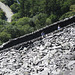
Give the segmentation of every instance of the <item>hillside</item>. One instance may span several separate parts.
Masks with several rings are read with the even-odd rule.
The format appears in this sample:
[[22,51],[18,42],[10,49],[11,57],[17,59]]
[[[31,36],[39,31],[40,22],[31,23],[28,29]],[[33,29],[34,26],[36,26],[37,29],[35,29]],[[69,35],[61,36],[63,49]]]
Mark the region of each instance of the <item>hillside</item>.
[[[5,11],[3,12],[7,12],[5,13],[7,14],[3,13],[1,9],[0,11],[0,45],[1,45],[5,42],[10,41],[8,40],[13,39],[27,34],[33,32],[37,30],[39,30],[39,29],[52,24],[53,23],[68,17],[73,16],[75,15],[75,1],[73,0],[35,0],[37,1],[33,0],[0,0],[1,1],[0,4],[1,6],[0,7]],[[5,14],[7,16],[5,18]],[[7,17],[7,20],[6,22],[6,18]],[[7,22],[8,20],[10,22]],[[12,9],[12,13],[11,11]]]
[[[0,49],[0,75],[75,75],[75,15],[75,0],[0,0],[1,1],[4,3],[2,3],[0,2],[0,8],[2,8],[2,10],[0,10]],[[42,39],[41,34],[42,30],[45,34],[43,38]],[[7,21],[5,21],[5,14],[7,16]],[[57,31],[58,26],[58,24],[61,28],[58,30]],[[6,14],[3,13],[2,11],[3,9]],[[14,13],[14,14],[10,11],[12,10]],[[3,18],[2,16],[3,14]],[[4,5],[5,4],[7,5]],[[70,18],[67,18],[68,17]]]
[[0,74],[3,75],[74,75],[75,73],[75,23],[72,24],[67,27],[63,28],[57,32],[53,32],[48,34],[41,40],[37,40],[35,41],[31,44],[26,47],[27,46],[22,46],[22,48],[21,48],[17,50],[16,50],[13,48],[9,49],[6,51],[0,51]]

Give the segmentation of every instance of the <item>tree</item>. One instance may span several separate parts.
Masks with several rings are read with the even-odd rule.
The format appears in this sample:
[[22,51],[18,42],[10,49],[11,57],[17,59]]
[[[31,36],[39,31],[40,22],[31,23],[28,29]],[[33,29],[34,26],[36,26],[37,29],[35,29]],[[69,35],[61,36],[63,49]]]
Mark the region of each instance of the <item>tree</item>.
[[34,21],[35,27],[36,30],[41,28],[40,21],[37,19]]
[[47,14],[41,13],[38,14],[34,16],[32,16],[34,17],[30,19],[30,25],[35,28],[35,27],[38,28],[44,27],[46,22],[47,16]]
[[31,0],[30,4],[31,2],[31,9],[30,10],[31,16],[34,16],[35,14],[35,10],[36,0]]
[[25,0],[20,0],[20,12],[19,10],[21,17],[24,17],[24,13],[25,15],[24,10],[24,4]]
[[6,17],[5,18],[5,14],[0,8],[0,19],[5,19]]
[[27,17],[31,14],[29,13],[30,7],[30,1],[28,0],[20,0],[20,11],[21,17]]
[[45,8],[46,14],[50,15],[51,13],[55,14],[57,11],[57,10],[59,7],[56,0],[45,0]]
[[8,25],[7,25],[4,30],[4,32],[8,32],[6,33],[11,34],[11,38],[19,37],[18,36],[19,31],[17,27],[18,26]]
[[0,25],[0,33],[4,30],[4,26],[2,25]]
[[4,3],[9,6],[10,6],[15,2],[17,1],[15,0],[4,0]]
[[49,18],[51,19],[51,23],[56,22],[58,20],[56,15],[52,14],[51,14]]
[[7,21],[0,19],[0,25],[8,25],[9,23]]
[[16,23],[16,25],[22,25],[29,24],[30,18],[26,17],[22,17],[24,18],[20,18]]
[[38,19],[38,15],[33,16],[31,19],[30,17],[30,23],[29,21],[30,26],[35,27],[35,20]]
[[61,8],[61,14],[63,14],[69,11],[70,8],[69,3],[65,2],[64,3]]
[[18,32],[17,35],[20,36],[24,35],[25,33],[23,29],[22,25],[17,25]]
[[25,17],[29,17],[30,15],[30,11],[29,13],[30,9],[30,1],[29,0],[25,0],[24,5],[24,15]]
[[47,17],[47,14],[41,13],[39,14],[38,15],[38,20],[40,21],[40,25],[43,26],[45,26],[46,21]]
[[10,7],[13,12],[16,13],[19,11],[20,7],[21,6],[17,3],[15,3],[10,6]]
[[73,5],[71,5],[70,8],[71,11],[75,11],[75,4]]
[[19,18],[21,18],[20,13],[15,13],[12,17],[12,21],[18,21]]
[[22,30],[23,29],[25,34],[30,33],[35,30],[32,28],[34,27],[29,26],[31,25],[25,24],[27,25],[22,26]]
[[75,14],[75,12],[69,11],[71,12],[68,12],[62,15],[59,19],[60,20],[67,18],[71,17],[69,16],[74,16]]
[[0,33],[0,40],[3,42],[1,43],[8,41],[11,37],[11,35],[6,32],[5,33],[4,31]]
[[46,20],[46,24],[49,25],[52,23],[50,18],[47,18]]

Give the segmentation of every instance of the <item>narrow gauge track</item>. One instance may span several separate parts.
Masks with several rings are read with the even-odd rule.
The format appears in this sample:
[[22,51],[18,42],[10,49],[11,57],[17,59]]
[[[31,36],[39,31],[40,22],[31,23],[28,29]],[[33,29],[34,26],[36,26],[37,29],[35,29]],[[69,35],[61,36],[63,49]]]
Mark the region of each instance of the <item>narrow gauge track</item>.
[[15,48],[19,48],[21,45],[25,45],[26,46],[31,43],[34,41],[32,40],[41,39],[40,36],[42,35],[40,35],[43,30],[45,33],[46,34],[56,31],[57,31],[58,24],[59,26],[60,24],[61,28],[68,26],[70,24],[74,23],[75,21],[75,16],[71,16],[73,17],[70,17],[60,21],[58,21],[50,25],[40,29],[36,31],[25,35],[14,39],[10,40],[2,45],[0,46],[0,50],[1,50],[13,47]]

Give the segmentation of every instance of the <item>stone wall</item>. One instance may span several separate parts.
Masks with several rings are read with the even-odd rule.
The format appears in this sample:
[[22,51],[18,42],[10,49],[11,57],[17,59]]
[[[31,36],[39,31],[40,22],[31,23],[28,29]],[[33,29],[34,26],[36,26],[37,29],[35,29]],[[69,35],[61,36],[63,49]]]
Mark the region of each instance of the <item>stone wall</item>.
[[47,34],[56,30],[57,30],[58,25],[60,25],[60,27],[64,27],[74,22],[75,22],[75,16],[71,16],[73,17],[67,18],[65,19],[54,23],[50,25],[36,31],[29,34],[27,34],[23,36],[10,40],[4,44],[0,46],[0,50],[1,50],[14,46],[23,42],[26,42],[41,36],[41,32],[44,31],[45,34]]

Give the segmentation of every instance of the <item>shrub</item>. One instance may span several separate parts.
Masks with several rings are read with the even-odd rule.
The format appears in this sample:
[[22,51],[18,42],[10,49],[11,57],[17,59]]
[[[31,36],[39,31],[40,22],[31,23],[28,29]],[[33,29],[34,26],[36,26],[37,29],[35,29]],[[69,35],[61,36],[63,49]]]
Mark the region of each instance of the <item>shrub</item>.
[[6,32],[5,33],[4,31],[0,33],[0,38],[1,42],[5,42],[9,40],[11,37],[11,35]]
[[40,25],[44,26],[46,22],[47,16],[47,14],[41,13],[39,14],[38,15],[38,20],[40,21]]
[[37,19],[34,21],[35,27],[36,30],[40,28],[41,28],[40,21]]
[[0,25],[8,25],[9,23],[7,21],[0,19]]
[[46,21],[47,26],[48,25],[52,23],[50,18],[47,18]]
[[19,9],[19,4],[17,3],[15,3],[10,6],[10,7],[12,11],[16,13],[17,12],[18,12],[20,8]]
[[35,30],[34,29],[34,28],[27,24],[23,26],[22,27],[22,28],[24,32],[24,34],[30,33]]
[[70,12],[72,11],[68,12],[61,16],[59,19],[60,20],[67,18],[71,17],[69,16],[74,16],[75,14],[75,12]]
[[49,18],[51,19],[51,23],[56,22],[58,20],[56,15],[55,14],[51,14]]
[[30,18],[26,17],[22,17],[24,18],[20,18],[16,23],[16,25],[24,25],[29,24]]
[[20,17],[20,13],[15,13],[12,17],[12,21],[17,21]]
[[5,29],[3,30],[6,32],[10,34],[11,34],[11,38],[19,37],[18,36],[18,34],[19,32],[17,27],[12,25],[7,25]]
[[5,18],[5,14],[0,8],[0,19],[5,19],[6,17]]
[[75,11],[75,5],[71,5],[70,8],[71,11]]

